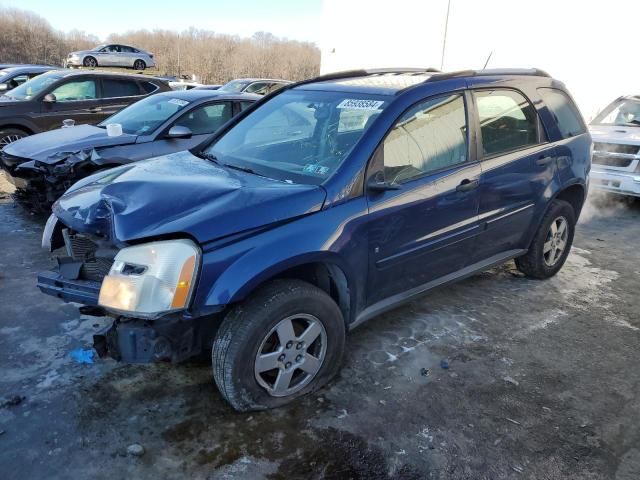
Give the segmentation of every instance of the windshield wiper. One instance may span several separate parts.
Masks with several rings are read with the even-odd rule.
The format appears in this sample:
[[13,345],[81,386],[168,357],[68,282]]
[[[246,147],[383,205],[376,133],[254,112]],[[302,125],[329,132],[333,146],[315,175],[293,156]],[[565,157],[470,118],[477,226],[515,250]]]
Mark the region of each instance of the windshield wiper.
[[213,162],[217,164],[220,164],[216,156],[213,154],[206,152],[202,151],[195,154],[199,157]]
[[258,173],[252,169],[247,167],[225,163],[223,166],[233,169],[256,175],[259,176],[263,177],[265,176]]

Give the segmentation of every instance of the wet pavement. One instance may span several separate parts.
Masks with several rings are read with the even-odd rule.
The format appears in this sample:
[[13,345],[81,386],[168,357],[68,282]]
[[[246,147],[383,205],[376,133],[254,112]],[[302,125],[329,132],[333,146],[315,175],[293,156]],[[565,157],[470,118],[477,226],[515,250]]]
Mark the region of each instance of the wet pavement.
[[[578,227],[575,246],[563,270],[550,281],[525,280],[511,263],[430,293],[355,330],[349,335],[345,365],[339,377],[324,389],[290,406],[269,412],[238,414],[225,404],[217,392],[207,363],[128,365],[98,359],[92,364],[79,364],[70,357],[71,350],[91,345],[91,335],[109,320],[79,315],[77,307],[40,294],[35,287],[37,271],[51,267],[51,259],[39,248],[43,222],[0,195],[0,402],[18,396],[12,404],[0,407],[0,479],[134,478],[139,479],[298,479],[421,479],[605,479],[628,480],[640,478],[640,253],[640,202],[589,205]],[[127,454],[128,445],[142,444],[144,455]]]

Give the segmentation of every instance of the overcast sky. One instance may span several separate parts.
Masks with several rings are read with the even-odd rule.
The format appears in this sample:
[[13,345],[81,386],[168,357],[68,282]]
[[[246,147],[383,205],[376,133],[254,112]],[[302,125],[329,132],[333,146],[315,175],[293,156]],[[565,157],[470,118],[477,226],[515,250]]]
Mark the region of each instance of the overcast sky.
[[181,30],[193,27],[212,30],[216,32],[250,36],[257,31],[267,31],[276,35],[292,39],[316,42],[320,39],[320,28],[319,24],[322,0],[243,0],[239,1],[225,0],[185,0],[181,1],[145,0],[107,0],[95,2],[76,0],[0,0],[0,6],[13,7],[34,11],[49,21],[54,28],[62,30],[80,29],[104,39],[109,33],[120,33],[128,30],[157,28],[164,29]]
[[[640,0],[451,0],[451,5],[444,70],[480,69],[493,51],[489,67],[539,67],[566,83],[587,118],[592,118],[595,113],[622,94],[640,94],[640,63],[635,56],[637,32],[640,21]],[[325,0],[323,8],[322,67],[323,72],[366,67],[440,67],[443,36],[448,0]]]

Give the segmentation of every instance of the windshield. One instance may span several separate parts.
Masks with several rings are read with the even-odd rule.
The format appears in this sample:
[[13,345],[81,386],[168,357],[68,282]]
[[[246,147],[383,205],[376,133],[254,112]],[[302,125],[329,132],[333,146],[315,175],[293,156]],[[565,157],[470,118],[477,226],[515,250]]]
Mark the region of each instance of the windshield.
[[49,74],[42,74],[26,82],[12,90],[7,96],[16,100],[29,100],[43,92],[48,86],[61,79],[63,75]]
[[250,82],[251,81],[234,80],[232,81],[231,81],[219,88],[220,91],[235,92],[241,92]]
[[640,126],[640,98],[628,98],[615,101],[603,110],[600,114],[596,116],[591,124],[598,125],[623,126]]
[[265,103],[252,112],[217,141],[202,152],[210,157],[214,157],[218,163],[240,167],[268,177],[290,182],[313,184],[321,184],[335,171],[371,124],[388,104],[388,97],[355,93],[295,90],[288,90]]
[[135,135],[147,135],[152,133],[168,119],[176,113],[186,107],[190,102],[184,100],[163,95],[150,96],[131,105],[101,122],[98,126],[104,127],[109,124],[116,123],[121,125],[124,133]]

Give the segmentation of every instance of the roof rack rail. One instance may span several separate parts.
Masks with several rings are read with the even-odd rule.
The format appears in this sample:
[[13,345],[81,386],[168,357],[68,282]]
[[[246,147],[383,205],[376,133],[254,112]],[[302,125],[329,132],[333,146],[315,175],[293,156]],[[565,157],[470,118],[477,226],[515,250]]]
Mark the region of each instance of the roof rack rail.
[[400,74],[441,73],[441,71],[437,69],[429,67],[430,68],[385,68],[363,69],[341,71],[322,75],[307,79],[293,84],[295,86],[324,81],[345,79],[346,78],[355,78],[375,75],[392,74]]
[[433,76],[426,80],[426,82],[443,80],[455,78],[474,76],[486,76],[509,75],[528,76],[551,77],[546,71],[535,68],[505,68],[503,69],[466,70],[465,70],[435,74]]

